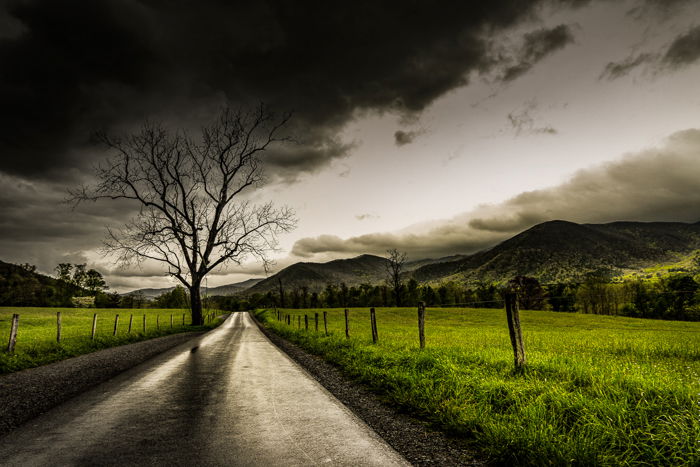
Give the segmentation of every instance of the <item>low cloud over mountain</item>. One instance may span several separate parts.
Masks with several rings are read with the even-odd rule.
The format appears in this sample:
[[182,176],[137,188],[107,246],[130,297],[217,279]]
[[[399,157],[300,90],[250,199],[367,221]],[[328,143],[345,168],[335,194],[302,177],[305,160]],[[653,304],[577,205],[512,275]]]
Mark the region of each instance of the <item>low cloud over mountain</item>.
[[619,160],[575,173],[569,180],[555,187],[525,192],[500,204],[482,207],[449,220],[435,222],[432,226],[413,233],[377,233],[342,239],[336,236],[325,235],[298,240],[291,253],[301,258],[324,257],[365,253],[383,254],[387,248],[396,248],[408,252],[411,257],[440,256],[456,253],[470,253],[492,245],[518,232],[538,223],[555,219],[565,219],[576,222],[607,222],[619,220],[656,221],[700,221],[700,129],[691,129],[673,134],[661,146],[625,156]]

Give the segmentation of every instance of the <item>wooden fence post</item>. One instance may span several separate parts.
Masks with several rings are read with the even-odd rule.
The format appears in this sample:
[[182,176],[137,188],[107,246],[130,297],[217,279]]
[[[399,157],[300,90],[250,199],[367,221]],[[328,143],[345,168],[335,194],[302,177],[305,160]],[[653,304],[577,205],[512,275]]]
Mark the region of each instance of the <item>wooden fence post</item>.
[[526,364],[526,359],[520,322],[517,295],[515,292],[507,292],[505,295],[505,305],[510,338],[514,353],[514,361],[516,369],[522,369]]
[[97,313],[94,313],[93,318],[91,334],[91,339],[93,340],[95,339],[96,331],[97,317]]
[[171,314],[170,317],[170,328],[172,329],[174,324],[173,321],[173,314]]
[[376,344],[378,340],[378,335],[376,323],[376,318],[375,309],[373,306],[370,310],[370,316],[372,336],[373,343]]
[[319,315],[316,311],[315,314],[315,318],[314,316],[315,322],[315,332],[318,332],[319,316]]
[[184,327],[185,323],[185,319],[186,313],[183,313],[182,318],[182,324]]
[[157,313],[156,318],[156,329],[159,330],[159,316]]
[[300,331],[301,327],[301,317],[302,316],[298,315],[298,328]]
[[144,312],[143,319],[143,332],[145,335],[146,331],[146,315]]
[[305,326],[305,331],[308,331],[308,315],[305,314],[304,316]]
[[8,345],[7,349],[8,353],[13,353],[15,348],[18,328],[19,314],[13,314],[9,339]]
[[132,330],[133,320],[133,314],[130,314],[129,324],[128,325],[128,329],[127,333],[130,334]]
[[114,324],[113,336],[117,336],[119,319],[119,314],[116,314]]
[[418,307],[418,323],[419,333],[420,349],[425,349],[425,335],[424,331],[425,321],[425,302],[419,302]]
[[346,338],[350,338],[349,331],[349,311],[347,308],[344,310],[345,324],[345,332]]
[[323,312],[324,328],[325,336],[328,336],[327,316],[327,311],[325,311]]
[[57,312],[57,343],[61,343],[62,325],[62,321],[61,312]]

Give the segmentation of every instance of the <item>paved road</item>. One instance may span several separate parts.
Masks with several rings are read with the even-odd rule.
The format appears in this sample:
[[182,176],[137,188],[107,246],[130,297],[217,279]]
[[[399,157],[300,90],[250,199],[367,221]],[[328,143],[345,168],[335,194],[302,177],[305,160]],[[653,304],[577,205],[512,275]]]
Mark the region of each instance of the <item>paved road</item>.
[[260,331],[247,313],[236,313],[217,329],[138,366],[29,422],[0,440],[0,465],[249,465],[254,466],[293,465],[406,465],[405,461],[369,428],[269,341]]

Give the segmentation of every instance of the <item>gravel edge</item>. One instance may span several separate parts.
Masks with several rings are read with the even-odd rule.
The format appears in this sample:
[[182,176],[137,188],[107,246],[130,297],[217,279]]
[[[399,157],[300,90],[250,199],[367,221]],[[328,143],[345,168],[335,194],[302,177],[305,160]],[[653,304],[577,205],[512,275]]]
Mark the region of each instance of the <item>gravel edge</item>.
[[415,466],[441,466],[486,465],[484,461],[476,458],[475,453],[457,440],[431,428],[425,423],[406,414],[398,412],[395,407],[383,402],[380,398],[363,386],[344,376],[338,368],[320,357],[309,353],[278,335],[260,323],[251,312],[257,325],[270,341],[308,372],[317,381],[361,419],[408,461]]
[[38,367],[24,370],[0,376],[0,438],[4,435],[31,419],[101,383],[163,352],[202,334],[204,332],[189,332],[170,335],[101,350]]

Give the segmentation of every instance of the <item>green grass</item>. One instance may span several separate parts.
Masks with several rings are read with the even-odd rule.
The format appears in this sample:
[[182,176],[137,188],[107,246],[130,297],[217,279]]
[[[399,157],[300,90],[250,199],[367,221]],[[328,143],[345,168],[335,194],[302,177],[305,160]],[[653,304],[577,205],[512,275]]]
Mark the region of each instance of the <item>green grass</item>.
[[[343,310],[328,310],[330,336],[324,336],[322,310],[283,310],[293,316],[291,327],[277,321],[274,311],[257,313],[273,331],[338,365],[346,374],[378,392],[385,400],[465,440],[492,463],[546,465],[700,465],[700,323],[647,320],[630,318],[537,311],[520,311],[528,363],[525,373],[513,372],[513,359],[504,310],[466,309],[428,309],[426,316],[426,350],[419,350],[416,309],[383,308],[377,310],[379,344],[372,345],[368,309],[351,309],[350,340],[345,339]],[[319,333],[314,332],[314,312],[319,312]],[[304,314],[309,315],[309,332],[304,331]],[[301,316],[301,331],[297,327],[296,316]]]
[[[53,362],[105,348],[135,342],[179,332],[200,331],[215,327],[221,320],[199,326],[182,325],[184,313],[186,324],[191,322],[189,310],[153,309],[110,309],[14,307],[0,307],[0,375]],[[14,313],[20,314],[15,351],[11,354],[6,351],[9,339],[12,317]],[[61,343],[57,343],[57,312],[61,312],[62,329]],[[91,339],[92,322],[94,313],[98,314],[95,340]],[[115,318],[118,313],[119,317],[116,336],[113,335]],[[134,315],[131,333],[128,332],[130,315]],[[146,333],[143,328],[143,318],[146,314]],[[173,327],[169,326],[171,313],[173,317]],[[159,328],[155,327],[159,319]]]

